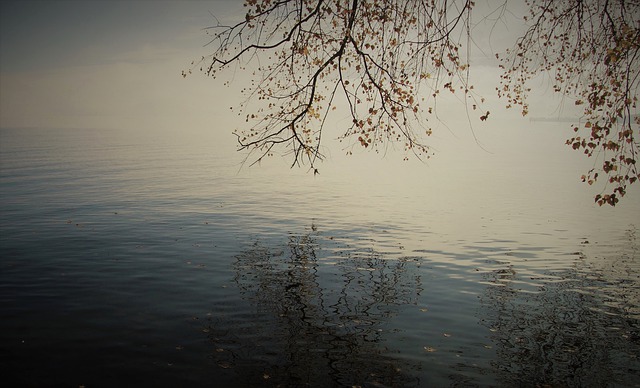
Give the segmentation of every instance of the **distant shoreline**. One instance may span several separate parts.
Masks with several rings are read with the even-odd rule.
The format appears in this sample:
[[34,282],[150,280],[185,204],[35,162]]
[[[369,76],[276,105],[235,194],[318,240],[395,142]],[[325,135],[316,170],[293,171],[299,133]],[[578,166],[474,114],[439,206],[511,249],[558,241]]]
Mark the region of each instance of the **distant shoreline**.
[[580,122],[581,118],[563,117],[531,117],[530,120],[532,122]]
[[[530,120],[532,122],[566,122],[579,123],[584,119],[577,117],[531,117]],[[634,119],[640,115],[634,114],[630,116]]]

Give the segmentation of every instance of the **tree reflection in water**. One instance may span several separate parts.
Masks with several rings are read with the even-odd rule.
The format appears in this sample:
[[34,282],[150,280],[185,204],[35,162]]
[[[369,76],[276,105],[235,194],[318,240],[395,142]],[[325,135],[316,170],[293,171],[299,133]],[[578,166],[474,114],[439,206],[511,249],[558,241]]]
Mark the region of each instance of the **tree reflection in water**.
[[[502,262],[498,268],[487,274],[488,281],[495,285],[488,287],[482,299],[485,312],[485,322],[491,329],[498,357],[493,365],[505,385],[522,386],[562,386],[579,387],[640,386],[640,335],[639,284],[640,264],[634,232],[628,232],[626,244],[611,245],[615,247],[626,246],[625,252],[613,251],[605,252],[605,256],[599,256],[596,249],[585,248],[590,254],[575,252],[577,258],[573,269],[547,273],[543,279],[522,279],[511,262]],[[537,291],[525,292],[515,287],[525,281],[538,283]]]
[[323,251],[316,240],[323,238],[323,248],[330,240],[320,237],[314,225],[305,235],[290,235],[287,247],[273,250],[258,243],[235,259],[235,280],[244,300],[248,300],[255,310],[237,318],[237,323],[211,321],[210,336],[215,345],[214,357],[219,366],[232,373],[237,383],[294,386],[418,386],[420,381],[410,372],[418,366],[411,362],[393,358],[393,351],[385,345],[386,323],[402,305],[415,304],[421,290],[421,283],[413,259],[386,260],[372,250],[367,253],[342,252],[337,256],[333,250]]

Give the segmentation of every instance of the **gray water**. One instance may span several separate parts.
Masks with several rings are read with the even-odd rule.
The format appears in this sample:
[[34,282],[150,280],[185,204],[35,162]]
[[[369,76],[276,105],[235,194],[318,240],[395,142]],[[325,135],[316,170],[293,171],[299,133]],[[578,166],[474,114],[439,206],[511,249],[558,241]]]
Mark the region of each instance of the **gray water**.
[[637,238],[640,204],[638,192],[615,209],[595,208],[585,187],[566,183],[572,166],[534,167],[523,153],[517,159],[492,159],[486,165],[463,160],[458,164],[414,165],[370,158],[328,161],[318,176],[277,162],[240,170],[240,156],[227,152],[209,134],[148,134],[124,131],[3,129],[0,133],[0,362],[3,381],[15,386],[54,387],[316,386],[572,386],[640,386],[640,257]]

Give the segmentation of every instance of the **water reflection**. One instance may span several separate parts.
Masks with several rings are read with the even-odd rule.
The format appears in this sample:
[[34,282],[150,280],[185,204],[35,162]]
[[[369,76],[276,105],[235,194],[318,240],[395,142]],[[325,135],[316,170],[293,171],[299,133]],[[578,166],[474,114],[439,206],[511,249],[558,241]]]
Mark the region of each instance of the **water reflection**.
[[487,288],[482,300],[486,318],[484,323],[491,329],[498,358],[492,363],[498,376],[506,385],[523,386],[570,386],[574,387],[639,386],[640,366],[640,317],[638,313],[639,289],[638,275],[640,271],[634,229],[628,232],[625,244],[612,244],[613,251],[602,247],[592,248],[586,240],[583,251],[573,253],[575,260],[572,268],[546,273],[539,278],[526,279],[539,283],[538,290],[525,292],[515,285],[522,282],[517,264],[507,261],[496,264],[497,268],[487,274],[486,278],[492,285]]
[[279,248],[271,248],[258,242],[253,247],[237,257],[234,264],[236,285],[251,308],[232,316],[210,319],[209,336],[214,345],[213,357],[219,368],[233,374],[234,382],[242,384],[261,384],[295,386],[418,386],[420,381],[410,372],[418,366],[411,362],[395,358],[385,339],[388,327],[384,325],[402,305],[415,304],[420,292],[420,279],[412,259],[386,260],[375,252],[354,252],[338,251],[338,244],[329,237],[323,236],[313,227],[302,235],[290,235],[287,244]]

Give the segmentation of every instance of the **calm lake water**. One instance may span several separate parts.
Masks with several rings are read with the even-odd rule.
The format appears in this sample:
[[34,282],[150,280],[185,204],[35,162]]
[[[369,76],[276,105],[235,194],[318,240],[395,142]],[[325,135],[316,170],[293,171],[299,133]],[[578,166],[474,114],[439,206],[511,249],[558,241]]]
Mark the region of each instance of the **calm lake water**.
[[239,171],[240,156],[225,151],[210,134],[153,134],[87,130],[4,130],[0,131],[0,363],[3,381],[17,387],[163,387],[306,386],[321,387],[564,386],[575,387],[640,386],[640,252],[639,248],[640,194],[637,189],[615,209],[594,207],[589,190],[575,180],[583,171],[553,153],[541,156],[527,149],[489,155],[483,152],[437,156],[428,166],[376,157],[331,158],[317,176],[277,161]]

